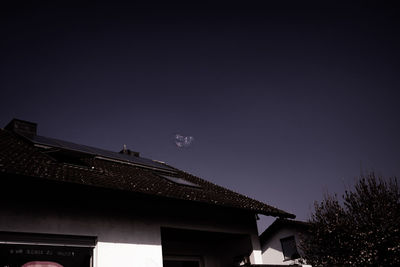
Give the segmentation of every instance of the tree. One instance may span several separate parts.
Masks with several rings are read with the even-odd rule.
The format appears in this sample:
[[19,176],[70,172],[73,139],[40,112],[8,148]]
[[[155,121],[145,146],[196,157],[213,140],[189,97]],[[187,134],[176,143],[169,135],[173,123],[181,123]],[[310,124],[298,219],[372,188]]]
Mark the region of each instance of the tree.
[[327,195],[321,203],[315,203],[315,210],[309,221],[310,225],[308,232],[302,237],[301,247],[308,263],[317,266],[349,265],[354,266],[364,266],[368,265],[379,266],[400,266],[400,190],[396,178],[385,179],[378,177],[372,172],[366,176],[361,176],[352,190],[345,192],[340,202],[337,195]]

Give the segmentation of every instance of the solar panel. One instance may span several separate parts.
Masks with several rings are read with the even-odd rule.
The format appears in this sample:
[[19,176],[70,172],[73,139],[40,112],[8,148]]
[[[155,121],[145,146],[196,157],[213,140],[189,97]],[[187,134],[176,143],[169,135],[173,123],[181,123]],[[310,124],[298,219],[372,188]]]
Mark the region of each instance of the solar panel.
[[191,182],[178,177],[171,176],[158,174],[160,176],[174,183],[182,185],[194,187],[201,188],[201,186],[197,184]]
[[88,154],[93,155],[101,159],[108,160],[120,161],[130,163],[136,165],[153,169],[159,169],[171,172],[175,172],[175,170],[158,162],[146,158],[123,154],[93,147],[77,144],[71,142],[35,135],[31,140],[36,144],[49,147],[58,148],[80,152]]

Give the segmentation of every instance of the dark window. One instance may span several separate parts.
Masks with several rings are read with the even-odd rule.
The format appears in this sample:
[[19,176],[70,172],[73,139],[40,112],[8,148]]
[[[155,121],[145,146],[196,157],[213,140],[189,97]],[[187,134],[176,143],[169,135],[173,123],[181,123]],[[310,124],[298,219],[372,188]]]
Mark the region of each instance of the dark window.
[[163,261],[163,267],[201,267],[203,266],[202,262],[202,258],[198,256],[171,256],[165,255]]
[[289,236],[291,237],[284,238],[279,241],[281,241],[282,249],[284,257],[284,260],[291,260],[296,259],[300,257],[296,246],[295,237],[293,236]]
[[200,267],[199,261],[194,261],[186,260],[182,261],[178,260],[164,260],[163,263],[163,267]]
[[161,174],[157,174],[161,177],[168,180],[169,181],[180,185],[193,187],[197,188],[201,188],[201,186],[186,180],[185,179],[173,176],[165,175]]
[[47,267],[92,267],[93,248],[95,247],[96,241],[96,237],[80,236],[58,235],[20,233],[0,232],[0,266],[15,267],[32,267],[36,266]]
[[88,163],[84,160],[91,157],[82,153],[72,151],[56,150],[51,150],[49,151],[43,151],[47,154],[59,162],[72,165],[85,167],[89,167]]
[[92,248],[75,247],[55,246],[29,245],[15,244],[0,244],[0,266],[18,267],[23,266],[43,266],[60,267],[58,266],[67,267],[91,267]]

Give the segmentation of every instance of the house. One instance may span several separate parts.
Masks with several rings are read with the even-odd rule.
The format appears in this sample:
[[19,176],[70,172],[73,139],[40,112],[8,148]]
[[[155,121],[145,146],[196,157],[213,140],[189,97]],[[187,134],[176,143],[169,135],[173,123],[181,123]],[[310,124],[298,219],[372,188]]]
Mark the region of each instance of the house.
[[294,219],[294,215],[224,188],[163,163],[144,158],[138,153],[125,148],[118,153],[37,135],[36,123],[14,119],[4,129],[0,129],[0,266],[17,267],[132,267],[213,267],[238,265],[249,260],[251,264],[263,264],[256,223],[256,214]]
[[309,265],[305,265],[305,261],[302,257],[302,252],[299,246],[299,242],[302,235],[306,234],[307,228],[309,227],[308,223],[300,221],[284,219],[285,218],[278,218],[260,235],[260,239],[263,263],[267,266],[292,265],[293,266],[311,266]]

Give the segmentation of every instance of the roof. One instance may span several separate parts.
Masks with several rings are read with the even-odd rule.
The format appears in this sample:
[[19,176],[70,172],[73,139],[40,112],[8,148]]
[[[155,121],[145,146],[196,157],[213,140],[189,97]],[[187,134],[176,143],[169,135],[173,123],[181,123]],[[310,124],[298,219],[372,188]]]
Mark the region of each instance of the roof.
[[[72,183],[90,186],[120,190],[142,194],[203,203],[251,211],[255,213],[279,217],[295,218],[294,215],[227,189],[185,172],[168,165],[148,159],[137,157],[137,153],[124,160],[127,156],[119,153],[88,147],[54,139],[31,135],[22,135],[10,130],[0,129],[0,175],[22,175],[22,176],[56,181],[64,183]],[[72,145],[89,149],[94,149],[94,153],[72,149]],[[63,146],[50,145],[42,140],[52,141],[61,144],[69,144],[70,146]]]
[[292,220],[281,218],[277,218],[260,236],[260,243],[262,244],[278,231],[283,228],[287,228],[296,229],[301,232],[304,232],[309,227],[309,223],[302,221]]

